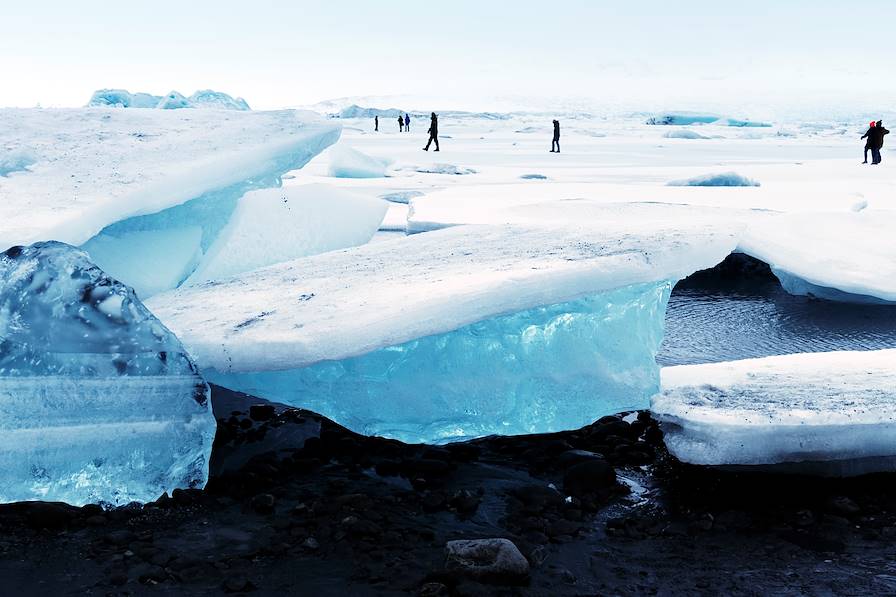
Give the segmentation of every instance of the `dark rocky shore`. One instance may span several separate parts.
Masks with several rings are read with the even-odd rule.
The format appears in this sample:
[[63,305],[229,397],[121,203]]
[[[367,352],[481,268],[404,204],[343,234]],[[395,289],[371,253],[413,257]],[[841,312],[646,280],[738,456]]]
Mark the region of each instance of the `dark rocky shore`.
[[[896,593],[896,475],[837,480],[709,471],[680,464],[664,451],[660,430],[645,412],[607,417],[577,431],[520,437],[495,437],[445,446],[408,445],[389,440],[359,436],[315,414],[271,404],[217,387],[212,392],[219,424],[212,462],[212,477],[206,490],[178,491],[151,504],[104,511],[98,506],[75,508],[61,504],[29,503],[0,506],[0,575],[7,595],[260,594],[363,595],[667,595],[688,594],[880,595]],[[477,539],[505,539],[509,541],[450,543]]]

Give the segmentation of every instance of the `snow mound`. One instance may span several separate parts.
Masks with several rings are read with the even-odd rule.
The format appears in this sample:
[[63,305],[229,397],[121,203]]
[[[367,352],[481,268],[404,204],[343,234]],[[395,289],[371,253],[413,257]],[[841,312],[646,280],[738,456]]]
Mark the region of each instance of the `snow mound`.
[[202,108],[222,109],[242,111],[247,111],[251,109],[248,104],[242,97],[234,98],[226,93],[209,90],[198,90],[190,96],[189,101],[193,107]]
[[686,129],[679,129],[666,132],[663,136],[666,138],[683,139],[709,139],[709,137],[700,134],[695,131],[690,130]]
[[377,178],[384,177],[391,162],[389,159],[371,156],[344,145],[337,145],[329,151],[329,176],[339,178]]
[[406,204],[412,199],[424,196],[424,192],[411,190],[409,191],[398,191],[387,193],[379,196],[379,198],[390,202]]
[[715,187],[759,187],[760,183],[734,172],[728,172],[724,173],[708,174],[686,179],[667,182],[667,186],[692,186]]
[[100,502],[116,505],[151,501],[176,488],[204,487],[215,427],[206,384],[178,340],[142,305],[132,290],[103,274],[83,252],[62,243],[50,242],[11,248],[0,256],[0,423],[0,503],[28,500],[62,501],[77,505]]
[[661,424],[669,450],[682,461],[705,465],[788,465],[783,470],[846,475],[882,470],[896,470],[896,350],[796,354],[713,364],[673,367],[662,369],[662,392],[653,399],[651,409]]
[[386,212],[386,202],[320,184],[251,191],[241,198],[229,222],[219,235],[188,282],[192,284],[212,279],[220,279],[269,265],[336,249],[360,245],[368,242],[377,230]]
[[191,108],[196,107],[183,95],[176,91],[171,91],[158,102],[156,108],[161,109],[176,109]]
[[465,226],[318,255],[249,272],[224,281],[183,287],[151,298],[150,307],[191,348],[208,380],[257,395],[318,411],[361,433],[387,435],[411,441],[436,441],[494,433],[525,433],[577,427],[605,414],[642,406],[658,388],[654,355],[661,339],[665,303],[673,281],[719,262],[735,247],[734,235],[709,230],[695,220],[670,228],[665,217],[632,227],[632,213],[585,220],[589,226]]

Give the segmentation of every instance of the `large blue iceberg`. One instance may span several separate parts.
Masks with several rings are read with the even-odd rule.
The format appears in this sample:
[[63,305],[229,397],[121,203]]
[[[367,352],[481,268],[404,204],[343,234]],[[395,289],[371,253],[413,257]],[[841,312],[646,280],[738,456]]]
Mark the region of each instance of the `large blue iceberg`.
[[49,242],[11,248],[0,256],[0,469],[0,502],[35,500],[62,501],[77,505],[88,503],[121,504],[150,501],[176,488],[203,487],[208,477],[208,464],[215,427],[207,386],[177,338],[144,307],[131,289],[108,277],[88,259],[84,252],[63,243]]
[[494,434],[514,434],[555,431],[583,426],[606,414],[646,407],[651,396],[659,390],[659,369],[654,359],[662,340],[664,315],[672,284],[668,281],[633,285],[576,300],[494,317],[445,333],[428,336],[347,359],[321,362],[307,367],[288,370],[239,373],[224,373],[211,369],[203,372],[208,380],[223,386],[317,411],[358,432],[370,435],[382,435],[412,442],[441,442]]

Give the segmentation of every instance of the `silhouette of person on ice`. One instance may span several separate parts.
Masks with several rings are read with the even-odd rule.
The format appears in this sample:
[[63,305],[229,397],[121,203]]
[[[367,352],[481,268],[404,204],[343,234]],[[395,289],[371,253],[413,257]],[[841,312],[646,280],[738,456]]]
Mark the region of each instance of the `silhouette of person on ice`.
[[375,132],[378,132],[379,121],[378,120],[378,115],[375,115]]
[[864,159],[863,164],[868,164],[868,152],[872,147],[872,140],[874,133],[874,129],[876,125],[876,121],[871,121],[867,132],[860,139],[867,139],[864,149]]
[[439,147],[438,134],[438,118],[435,112],[431,112],[431,124],[428,132],[430,136],[428,141],[426,145],[423,149],[428,152],[431,143],[435,142],[435,150],[436,152],[440,151]]
[[560,128],[559,121],[555,119],[553,122],[553,130],[552,149],[549,151],[559,153],[560,151],[559,138],[560,140]]
[[890,131],[883,127],[882,119],[876,122],[873,134],[869,136],[869,140],[873,140],[871,149],[872,153],[872,165],[880,164],[882,160],[881,151],[884,142],[884,138]]
[[405,131],[405,132],[409,132],[410,118],[408,114],[406,113],[404,117]]
[[401,133],[403,130],[404,121],[402,117],[402,116],[399,115],[398,117],[399,129]]

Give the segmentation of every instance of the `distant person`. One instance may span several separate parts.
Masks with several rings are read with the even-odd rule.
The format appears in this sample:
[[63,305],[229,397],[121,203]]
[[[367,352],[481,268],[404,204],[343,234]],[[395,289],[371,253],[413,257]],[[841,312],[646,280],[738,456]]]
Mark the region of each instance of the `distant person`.
[[435,152],[440,151],[439,147],[438,134],[438,118],[435,112],[431,112],[431,123],[430,127],[428,131],[429,135],[429,139],[426,145],[423,149],[428,152],[431,143],[435,142]]
[[379,121],[378,120],[378,115],[375,115],[375,132],[378,132]]
[[410,118],[408,114],[406,113],[404,117],[405,129],[406,132],[409,132]]
[[400,132],[403,132],[404,122],[403,118],[400,114],[398,117],[399,128]]
[[876,125],[876,121],[871,121],[867,132],[860,139],[867,139],[864,149],[864,159],[863,164],[868,164],[868,152],[872,147],[872,141],[874,134],[874,129]]
[[880,164],[882,160],[881,154],[881,150],[883,146],[885,135],[889,134],[890,131],[884,128],[881,120],[876,122],[873,136],[874,142],[872,145],[872,165]]
[[560,140],[560,128],[559,121],[555,119],[553,122],[553,131],[552,148],[550,152],[554,152],[559,153],[560,151],[559,138]]

